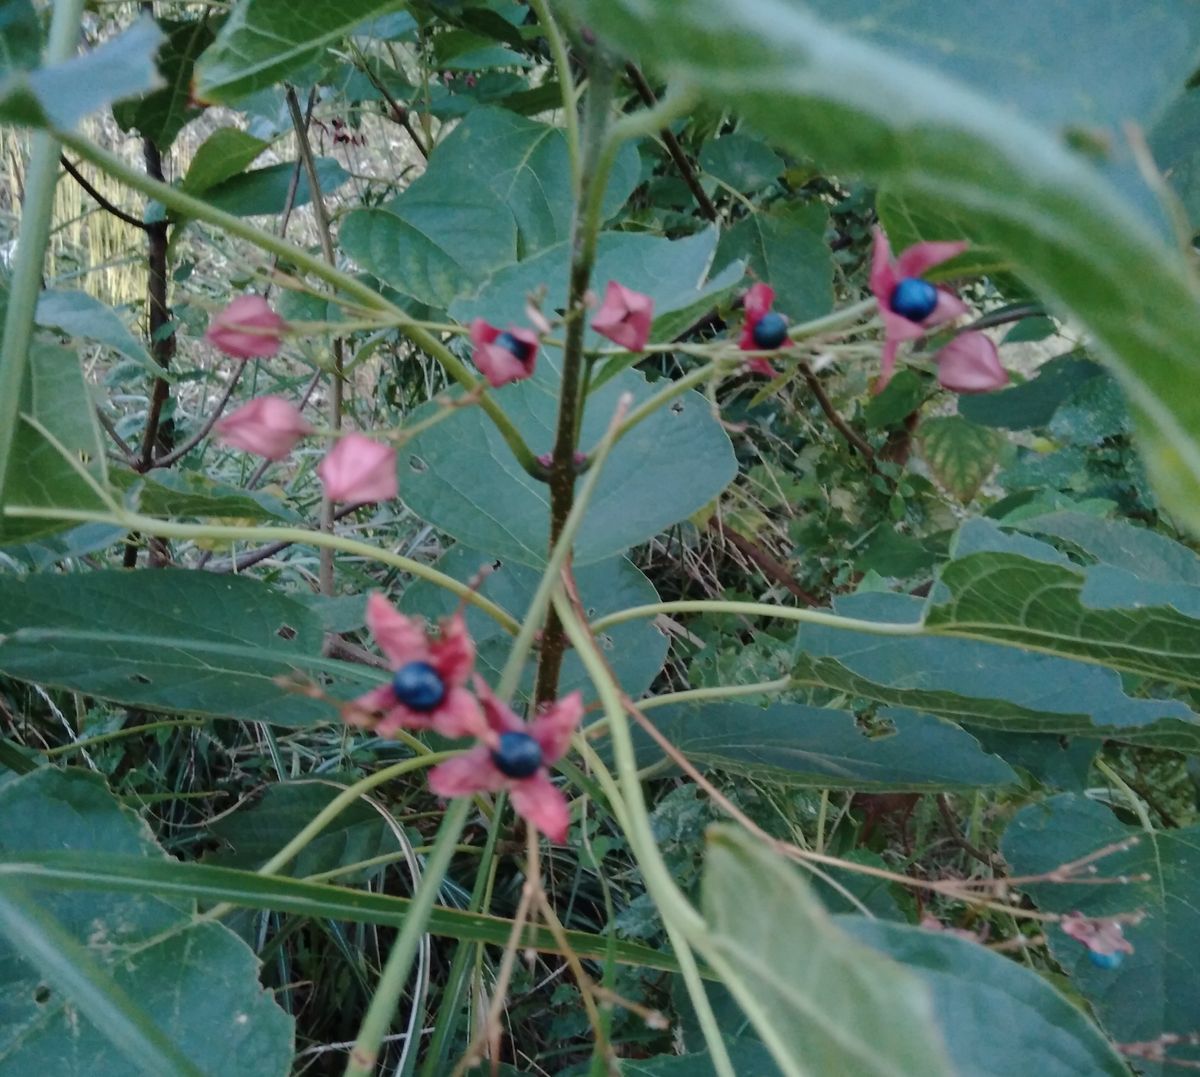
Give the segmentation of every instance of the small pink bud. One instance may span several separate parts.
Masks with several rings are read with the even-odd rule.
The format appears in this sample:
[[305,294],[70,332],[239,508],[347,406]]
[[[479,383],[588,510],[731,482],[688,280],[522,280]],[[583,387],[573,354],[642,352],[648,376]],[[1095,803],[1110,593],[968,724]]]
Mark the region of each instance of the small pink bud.
[[393,499],[399,496],[395,448],[356,433],[350,433],[340,438],[317,466],[317,472],[327,495],[331,500],[355,505]]
[[470,334],[474,349],[472,357],[474,363],[493,388],[530,377],[534,371],[539,340],[534,333],[526,329],[511,327],[503,331],[480,318],[475,318],[471,324]]
[[205,334],[207,340],[228,356],[243,359],[272,357],[278,353],[281,337],[287,326],[283,319],[273,311],[265,299],[257,295],[244,295],[236,298],[213,319]]
[[991,391],[1002,387],[1009,382],[1009,375],[1000,362],[996,346],[992,340],[980,331],[961,333],[935,355],[939,382],[945,388],[958,393],[973,393]]
[[313,432],[313,428],[305,420],[297,408],[288,401],[278,396],[269,395],[253,399],[216,423],[214,429],[219,439],[224,443],[271,460],[281,460],[289,454],[301,438]]
[[627,349],[634,352],[643,351],[648,341],[652,323],[654,303],[651,297],[626,288],[617,282],[611,280],[607,286],[604,301],[592,322],[592,327],[595,331]]

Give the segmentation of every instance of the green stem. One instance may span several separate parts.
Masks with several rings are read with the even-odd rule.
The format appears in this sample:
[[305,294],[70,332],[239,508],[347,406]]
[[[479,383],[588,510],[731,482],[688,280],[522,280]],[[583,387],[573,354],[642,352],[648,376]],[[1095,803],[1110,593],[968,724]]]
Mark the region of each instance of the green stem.
[[[440,341],[403,311],[367,285],[300,247],[169,185],[157,182],[133,169],[119,158],[72,132],[56,131],[58,139],[81,157],[131,187],[142,192],[183,216],[203,221],[286,261],[355,299],[368,309],[383,312],[393,319],[398,330],[418,347],[438,361],[451,377],[470,391],[479,383],[458,358]],[[517,428],[494,400],[484,395],[479,404],[493,422],[520,464],[529,474],[540,477],[543,471]]]
[[[16,430],[47,245],[50,233],[60,152],[60,141],[50,131],[34,133],[29,165],[25,177],[25,194],[15,263],[10,281],[7,308],[0,345],[0,500],[2,504],[12,442]],[[73,56],[79,37],[84,0],[55,0],[45,58],[48,65],[64,61]]]
[[19,506],[4,506],[3,515],[17,517],[55,519],[107,523],[163,538],[200,539],[261,542],[265,543],[282,542],[329,548],[385,564],[444,588],[466,602],[482,610],[511,633],[517,634],[519,623],[506,611],[465,584],[420,562],[348,537],[300,528],[249,528],[226,525],[196,525],[174,522],[123,511],[110,512]]
[[797,608],[747,602],[712,600],[680,600],[628,608],[599,618],[590,624],[591,631],[598,633],[628,621],[657,616],[661,614],[696,613],[754,616],[793,621],[878,635],[899,636],[916,636],[924,633],[923,622],[894,623],[860,620],[808,608]]
[[421,882],[413,896],[407,917],[394,943],[361,1027],[345,1071],[345,1077],[371,1077],[375,1070],[380,1043],[390,1027],[404,987],[408,979],[414,957],[471,807],[470,798],[460,798],[451,802],[438,833],[433,850],[426,862]]
[[80,740],[53,748],[43,750],[42,754],[51,759],[74,752],[92,749],[97,745],[163,728],[177,728],[201,726],[207,723],[201,719],[176,719],[151,722]]
[[796,325],[789,330],[789,337],[794,341],[802,340],[847,328],[877,308],[877,301],[871,297],[817,319]]
[[576,108],[576,92],[565,42],[561,32],[547,5],[546,0],[529,0],[529,6],[533,10],[546,37],[559,81],[562,95],[565,130],[572,180],[572,188],[577,199],[581,190],[583,171],[580,147],[579,123]]

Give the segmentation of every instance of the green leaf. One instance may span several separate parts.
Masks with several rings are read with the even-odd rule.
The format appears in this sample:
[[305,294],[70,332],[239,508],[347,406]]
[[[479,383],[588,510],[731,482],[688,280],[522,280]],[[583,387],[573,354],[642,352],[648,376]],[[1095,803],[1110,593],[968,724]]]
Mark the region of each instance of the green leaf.
[[17,70],[0,79],[0,122],[30,126],[72,128],[85,116],[119,99],[153,89],[161,83],[154,62],[154,55],[164,37],[152,19],[144,16],[123,32],[88,52],[66,61],[27,73]]
[[900,369],[890,380],[885,388],[877,395],[871,397],[864,410],[864,420],[871,429],[879,429],[897,424],[904,420],[916,410],[924,400],[926,392],[926,381],[919,375],[910,369]]
[[[771,781],[782,785],[879,791],[888,790],[931,791],[1008,785],[1017,781],[1017,775],[999,759],[981,750],[977,741],[962,729],[930,715],[899,709],[883,709],[877,714],[891,729],[874,735],[857,727],[853,713],[789,703],[774,703],[765,709],[737,702],[664,706],[647,710],[647,716],[678,750],[699,767]],[[661,749],[646,734],[636,730],[640,766],[646,766],[664,758]]]
[[[796,636],[793,675],[798,681],[880,703],[925,711],[965,724],[1008,732],[1073,734],[1200,751],[1200,720],[1181,701],[1130,697],[1124,690],[1118,673],[1104,667],[992,643],[934,636],[885,637],[813,625],[801,627]],[[840,597],[835,604],[837,614],[876,622],[915,623],[920,619],[922,601],[905,595],[878,593]]]
[[[132,1021],[121,1022],[122,996],[144,1002],[136,1022],[149,1021],[149,1033],[192,1065],[189,1071],[217,1076],[287,1074],[292,1059],[292,1021],[258,985],[256,956],[230,930],[215,922],[196,922],[194,902],[178,895],[165,899],[142,893],[82,895],[27,876],[0,873],[0,894],[11,898],[14,883],[36,900],[36,916],[26,916],[22,925],[5,916],[7,930],[16,926],[39,933],[22,939],[21,956],[39,962],[36,970],[17,963],[11,948],[0,959],[7,971],[5,992],[0,1002],[0,1054],[16,1073],[129,1072],[126,1032]],[[173,867],[135,815],[121,808],[97,775],[44,768],[0,787],[0,809],[6,821],[0,840],[0,854],[9,863],[30,854],[69,850],[85,864],[116,853],[140,864]],[[155,1072],[179,1072],[178,1062],[166,1070],[151,1068]],[[84,968],[69,959],[82,955]],[[105,990],[105,980],[115,985],[115,992]],[[41,975],[51,978],[48,992]]]
[[[622,1077],[715,1077],[717,1072],[712,1064],[710,1053],[706,1051],[681,1055],[664,1055],[641,1059],[622,1059],[620,1070]],[[775,1077],[779,1072],[765,1046],[755,1040],[745,1038],[726,1042],[727,1053],[736,1073],[749,1077]]]
[[135,128],[143,137],[152,140],[160,151],[165,153],[183,127],[202,112],[202,108],[192,102],[190,93],[195,59],[213,42],[213,32],[206,16],[199,19],[180,21],[164,20],[159,24],[167,37],[158,53],[157,67],[166,85],[137,100],[123,102],[114,107],[113,114],[119,126],[127,132]]
[[798,870],[737,829],[716,826],[709,831],[701,899],[708,932],[695,943],[740,1004],[785,1077],[908,1077],[949,1077],[953,1072],[938,1030],[930,992],[916,975],[842,933],[817,900]]
[[233,127],[224,127],[212,132],[199,147],[193,156],[181,183],[181,189],[190,194],[199,194],[241,173],[269,146],[270,142]]
[[397,291],[436,309],[446,309],[457,297],[478,287],[491,272],[516,260],[517,236],[515,221],[505,205],[488,191],[469,187],[449,187],[428,203],[407,197],[392,203],[392,209],[361,209],[351,212],[343,222],[338,236],[342,250],[373,276]]
[[996,392],[959,396],[958,412],[970,422],[983,426],[1012,430],[1022,430],[1047,427],[1060,405],[1086,382],[1103,373],[1103,369],[1092,361],[1072,353],[1053,358],[1040,367],[1035,377],[1020,385]]
[[1193,88],[1179,95],[1149,133],[1149,143],[1155,159],[1175,194],[1179,199],[1194,230],[1200,220],[1200,91]]
[[31,0],[8,0],[0,9],[0,80],[14,70],[28,70],[37,67],[41,51],[41,28],[37,12]]
[[[697,0],[684,6],[665,0],[572,0],[570,6],[595,33],[670,72],[672,87],[694,88],[742,116],[771,141],[836,173],[857,172],[888,183],[903,196],[934,200],[968,221],[973,239],[1001,252],[1057,311],[1070,312],[1114,370],[1128,393],[1152,479],[1163,502],[1191,526],[1200,526],[1200,370],[1200,312],[1192,269],[1182,253],[1162,240],[1158,224],[1137,213],[1091,161],[1039,126],[970,87],[844,32],[800,6],[738,0]],[[1088,32],[1111,34],[1110,14],[1098,7],[1070,21],[1071,39]],[[1170,46],[1190,55],[1190,31]],[[1157,34],[1174,34],[1170,19],[1155,24]],[[1106,74],[1096,81],[1106,87],[1120,83]]]
[[[991,1077],[1078,1077],[1083,1074],[1128,1077],[1127,1065],[1099,1031],[1075,1005],[1065,999],[1037,973],[974,942],[924,929],[854,916],[838,916],[834,923],[854,939],[889,957],[917,975],[929,992],[951,1061],[961,1075],[987,1074]],[[1019,1030],[1019,1035],[995,1036],[997,1028]]]
[[137,510],[148,515],[163,517],[227,518],[247,520],[285,520],[292,523],[299,522],[299,517],[278,499],[260,491],[251,491],[214,480],[199,472],[158,469],[143,475],[122,471],[114,471],[111,477],[115,485],[134,490],[133,500]]
[[400,0],[313,0],[298,7],[292,0],[238,0],[212,46],[202,55],[196,65],[196,98],[211,103],[231,103],[258,90],[275,86],[319,57],[324,47],[346,36],[357,24],[401,7]]
[[[103,483],[106,472],[104,450],[77,354],[65,348],[36,340],[30,350],[28,372],[23,389],[21,414],[31,416],[93,476],[94,481]],[[103,503],[52,442],[22,418],[14,434],[11,467],[5,486],[5,507],[60,508],[103,510]],[[56,520],[0,516],[0,545],[24,542],[74,526]]]
[[717,251],[717,264],[740,258],[761,280],[769,282],[776,292],[775,306],[793,321],[806,321],[829,312],[833,306],[833,259],[824,235],[828,227],[828,212],[822,204],[784,206],[780,211],[757,212],[740,220],[723,235]]
[[[712,501],[737,473],[728,437],[713,418],[707,400],[691,391],[633,428],[611,451],[578,534],[574,561],[580,566],[610,558],[651,537]],[[468,546],[496,557],[539,568],[548,554],[548,487],[521,470],[490,421],[475,408],[464,410],[413,440],[400,459],[402,496],[412,511]],[[503,406],[536,454],[551,447],[558,402],[560,373],[550,354],[540,356],[535,376],[503,390]],[[653,392],[640,373],[625,371],[588,396],[580,444],[592,448],[610,422],[619,397],[628,391],[641,401]]]
[[114,702],[173,712],[268,721],[292,727],[337,719],[330,704],[285,691],[273,678],[302,676],[333,680],[322,687],[335,696],[350,697],[378,684],[380,677],[363,667],[320,657],[324,632],[316,612],[288,595],[247,577],[230,577],[170,569],[145,573],[101,571],[69,576],[38,575],[22,578],[0,576],[0,670],[16,678],[78,691]]
[[[636,699],[648,690],[666,660],[668,639],[652,622],[642,621],[616,626],[599,640],[615,676],[625,692]],[[522,622],[541,577],[539,571],[506,559],[497,568],[488,556],[458,544],[437,562],[437,568],[453,578],[467,582],[489,563],[495,569],[483,582],[479,591]],[[622,556],[579,567],[574,576],[589,619],[634,606],[660,601],[652,584],[634,564]],[[491,618],[470,606],[464,616],[476,644],[479,670],[494,685],[512,646],[512,636]],[[406,611],[432,619],[453,614],[459,603],[454,595],[425,581],[416,581],[405,590],[401,604]],[[559,683],[559,696],[579,688],[590,703],[596,699],[595,689],[576,653],[570,649],[565,656]],[[527,695],[532,689],[534,662],[530,663],[522,682]]]
[[1200,618],[1182,613],[1169,604],[1162,585],[1099,566],[1091,568],[1075,565],[1053,549],[1031,539],[1006,537],[989,521],[971,520],[959,533],[954,559],[944,566],[926,613],[925,623],[933,632],[1000,641],[1048,653],[1069,656],[1191,687],[1200,687]]
[[992,430],[976,425],[958,416],[925,419],[920,428],[920,439],[924,458],[939,483],[962,502],[970,502],[996,466],[1004,440]]
[[[1037,875],[1095,852],[1109,844],[1138,837],[1136,847],[1098,859],[1095,873],[1102,878],[1149,876],[1149,880],[1107,885],[1031,884],[1022,888],[1041,909],[1062,914],[1077,910],[1092,918],[1144,910],[1147,916],[1139,925],[1125,925],[1125,935],[1135,949],[1116,970],[1101,969],[1092,964],[1084,947],[1055,926],[1046,931],[1052,954],[1069,974],[1075,988],[1091,1002],[1105,1028],[1120,1042],[1149,1041],[1180,1028],[1194,1029],[1200,1001],[1200,870],[1195,853],[1200,845],[1200,827],[1191,827],[1150,833],[1121,824],[1106,807],[1076,795],[1062,795],[1022,809],[1005,832],[1001,849],[1016,875]],[[1200,1062],[1200,1047],[1169,1047],[1168,1057]]]
[[771,184],[785,169],[784,161],[758,138],[736,132],[721,138],[706,142],[699,153],[699,163],[704,172],[739,192],[754,193]]
[[[124,851],[97,853],[22,850],[0,854],[0,888],[6,878],[26,887],[103,894],[154,895],[177,902],[184,899],[210,905],[224,901],[244,908],[263,909],[340,921],[400,928],[409,914],[411,902],[407,898],[220,867],[133,856]],[[431,934],[504,947],[511,933],[512,920],[452,908],[434,907],[426,926]],[[574,951],[583,958],[605,960],[610,950],[621,963],[674,972],[679,968],[670,952],[579,931],[564,932]],[[527,926],[521,944],[547,952],[558,952],[558,944],[549,929]]]
[[74,290],[47,290],[40,293],[35,316],[37,325],[55,328],[70,336],[91,340],[111,348],[140,364],[150,373],[161,376],[163,371],[113,308],[85,292]]
[[[297,169],[296,162],[287,162],[240,173],[203,190],[203,200],[219,209],[243,217],[282,213],[287,203],[292,179]],[[316,171],[322,195],[327,195],[338,188],[350,178],[349,173],[333,158],[320,157],[316,159]],[[307,172],[301,167],[293,204],[295,209],[310,204],[312,197]]]

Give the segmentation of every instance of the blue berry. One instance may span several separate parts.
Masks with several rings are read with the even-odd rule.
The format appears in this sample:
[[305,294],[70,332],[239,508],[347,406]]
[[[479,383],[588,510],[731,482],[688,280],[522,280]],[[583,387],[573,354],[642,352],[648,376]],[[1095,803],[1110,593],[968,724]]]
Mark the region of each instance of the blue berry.
[[900,280],[893,290],[890,300],[890,307],[893,312],[915,322],[919,322],[931,315],[937,305],[938,295],[936,288],[931,284],[919,278],[908,277]]
[[414,711],[421,712],[428,712],[437,708],[444,700],[446,693],[445,685],[440,675],[428,662],[415,661],[406,664],[395,671],[392,683],[393,692],[398,702]]
[[773,350],[779,348],[787,338],[787,323],[783,316],[772,311],[765,314],[754,327],[752,335],[755,346],[763,350]]
[[498,747],[491,754],[492,761],[505,776],[516,779],[527,778],[536,773],[543,761],[542,750],[538,743],[530,734],[522,732],[507,732],[500,735]]
[[1124,956],[1122,952],[1105,953],[1089,950],[1088,955],[1093,964],[1101,969],[1110,970],[1118,968],[1122,963]]
[[523,363],[528,361],[532,352],[532,345],[515,337],[512,333],[506,331],[501,333],[495,338],[494,345],[507,351]]

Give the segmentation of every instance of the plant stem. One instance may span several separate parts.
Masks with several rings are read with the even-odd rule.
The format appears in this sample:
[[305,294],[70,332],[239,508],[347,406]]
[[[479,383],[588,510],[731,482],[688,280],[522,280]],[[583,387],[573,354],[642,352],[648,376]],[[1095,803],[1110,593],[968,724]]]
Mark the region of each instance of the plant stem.
[[467,818],[472,803],[469,798],[459,798],[450,803],[425,867],[421,882],[413,896],[409,912],[402,928],[394,943],[354,1045],[344,1077],[370,1077],[375,1071],[379,1046],[391,1023],[410,971],[414,956]]
[[[52,217],[60,148],[60,141],[50,131],[39,131],[33,135],[15,263],[10,281],[7,308],[0,344],[0,500],[2,504],[11,448],[18,421],[25,374]],[[45,59],[48,64],[64,61],[73,54],[79,37],[84,0],[55,0],[53,10]]]
[[[549,477],[550,499],[550,551],[557,547],[573,503],[577,471],[574,460],[580,417],[584,402],[581,393],[587,308],[585,299],[594,262],[599,213],[591,213],[592,205],[600,206],[615,153],[606,155],[606,140],[615,74],[611,61],[597,48],[592,50],[587,100],[583,167],[572,221],[572,250],[566,318],[567,330],[564,345],[556,431]],[[534,700],[539,704],[555,698],[566,642],[555,610],[548,609],[537,672]],[[553,585],[557,578],[547,576]]]
[[[328,214],[325,206],[314,156],[308,136],[308,121],[302,112],[294,87],[289,85],[285,94],[299,150],[310,188],[310,201],[324,259],[329,266],[336,268],[336,258]],[[335,433],[342,429],[344,342],[340,335],[332,340],[333,366],[330,390],[328,420],[331,428]],[[334,550],[325,546],[320,552],[319,577],[320,590],[323,595],[332,596],[334,588]],[[332,534],[334,522],[334,501],[323,491],[320,509],[320,529]],[[310,96],[309,119],[312,100]]]
[[564,38],[545,0],[529,0],[529,5],[535,14],[548,42],[562,93],[565,131],[572,179],[572,189],[577,199],[580,195],[583,177],[578,116],[576,110],[576,91]]
[[[448,374],[468,390],[476,388],[478,382],[455,355],[423,326],[366,284],[295,245],[169,185],[155,181],[137,172],[118,157],[102,149],[74,132],[56,131],[56,137],[79,156],[127,185],[152,197],[180,215],[208,223],[235,237],[242,239],[316,277],[371,310],[385,314],[402,334],[441,364]],[[529,474],[540,477],[543,471],[517,428],[493,399],[485,394],[480,400],[480,406],[492,421],[520,464]],[[0,432],[0,464],[7,448]],[[0,409],[0,431],[4,428],[4,414]],[[0,402],[9,399],[0,391]],[[0,377],[0,390],[6,388]]]
[[878,635],[901,636],[917,636],[925,631],[920,621],[904,623],[876,622],[844,617],[823,611],[747,602],[712,600],[682,600],[633,607],[604,616],[591,623],[591,631],[598,633],[627,621],[667,614],[682,613],[702,613],[753,616],[795,621]]

